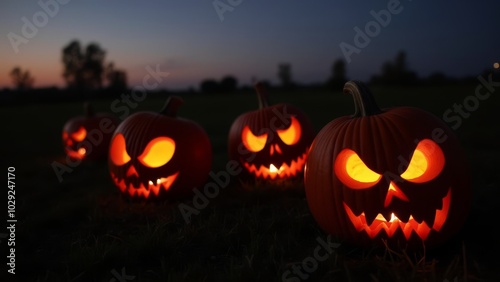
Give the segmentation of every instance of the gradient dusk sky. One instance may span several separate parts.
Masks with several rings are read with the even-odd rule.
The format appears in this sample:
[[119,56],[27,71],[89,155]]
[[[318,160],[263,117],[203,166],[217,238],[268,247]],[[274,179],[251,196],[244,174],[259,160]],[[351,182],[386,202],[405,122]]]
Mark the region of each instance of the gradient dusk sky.
[[[365,31],[365,26],[375,18],[370,11],[388,10],[388,5],[399,5],[387,25],[371,38],[368,44],[350,56],[351,62],[346,65],[349,79],[367,80],[371,75],[379,73],[383,63],[394,58],[399,50],[406,51],[410,68],[423,77],[437,71],[453,76],[477,75],[500,60],[500,0],[472,1],[433,1],[429,0],[373,1],[347,0],[287,1],[223,0],[215,3],[237,4],[220,17],[214,6],[214,1],[189,1],[185,0],[155,1],[110,0],[104,1],[55,0],[25,1],[3,0],[0,4],[0,55],[0,88],[13,86],[8,73],[16,66],[30,71],[35,79],[35,87],[63,86],[61,55],[63,46],[76,39],[84,46],[93,42],[98,43],[107,52],[105,61],[113,61],[116,67],[127,71],[129,86],[139,85],[147,73],[145,67],[159,64],[161,70],[171,73],[161,86],[171,89],[190,87],[197,88],[202,80],[208,78],[219,79],[228,74],[236,76],[241,84],[249,84],[252,77],[277,82],[278,63],[291,63],[293,79],[300,83],[323,82],[328,78],[333,61],[344,57],[339,44],[344,42],[355,47],[355,26]],[[23,18],[40,26],[33,36],[17,46],[18,52],[11,42],[12,33],[23,37]],[[38,3],[58,3],[58,10],[44,20],[42,6]]]

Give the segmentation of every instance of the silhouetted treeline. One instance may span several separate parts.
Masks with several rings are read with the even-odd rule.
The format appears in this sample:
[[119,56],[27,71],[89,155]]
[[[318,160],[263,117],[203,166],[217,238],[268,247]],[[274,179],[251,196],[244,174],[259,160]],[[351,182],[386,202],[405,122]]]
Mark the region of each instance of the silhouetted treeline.
[[[109,62],[105,60],[106,51],[96,43],[90,43],[84,49],[78,40],[73,40],[62,48],[62,56],[63,78],[66,84],[66,88],[33,88],[34,78],[29,71],[18,66],[14,67],[9,74],[14,88],[0,90],[0,105],[6,105],[20,103],[31,103],[77,101],[100,99],[121,99],[126,95],[130,95],[132,90],[127,83],[127,75],[125,71],[115,67],[114,62]],[[410,69],[405,51],[399,51],[394,58],[383,63],[379,74],[375,74],[366,82],[372,85],[413,87],[420,86],[438,86],[450,84],[471,84],[478,83],[477,78],[479,74],[475,76],[457,78],[449,77],[445,73],[437,71],[426,77],[419,77],[417,73]],[[333,60],[329,75],[324,81],[306,84],[295,81],[292,72],[292,64],[287,62],[278,63],[276,75],[278,83],[272,84],[268,79],[259,79],[260,82],[265,84],[265,88],[274,91],[285,91],[289,92],[306,90],[311,93],[315,93],[327,91],[342,92],[343,86],[351,78],[347,77],[347,63],[342,59]],[[201,81],[197,91],[192,86],[182,91],[170,91],[166,89],[160,89],[156,91],[148,91],[148,96],[179,94],[211,95],[218,94],[232,94],[254,92],[253,85],[240,85],[238,79],[229,73],[220,79],[207,78]],[[493,74],[493,81],[500,81],[500,69],[485,69],[481,75],[486,78]],[[252,78],[252,83],[256,82],[257,78]]]
[[404,86],[413,86],[419,84],[419,79],[416,72],[409,70],[407,60],[407,56],[404,51],[400,51],[396,56],[396,58],[392,61],[385,62],[382,66],[382,72],[380,75],[376,75],[372,76],[370,83],[373,84],[391,85]]
[[127,77],[125,71],[117,69],[113,62],[105,62],[106,51],[97,43],[89,43],[84,49],[78,40],[73,40],[62,48],[63,78],[66,83],[68,89],[73,90],[76,94],[81,95],[86,92],[106,88],[113,91],[123,91],[127,89]]
[[228,75],[224,77],[219,81],[212,79],[207,79],[203,80],[200,84],[200,92],[204,94],[222,94],[235,93],[238,89],[238,80],[234,76]]
[[19,67],[14,67],[12,71],[10,72],[10,76],[16,89],[20,91],[25,91],[32,88],[33,87],[34,79],[28,70],[23,70]]
[[333,64],[331,70],[331,75],[326,82],[326,87],[333,90],[342,89],[344,85],[348,80],[346,73],[347,72],[345,60],[341,59],[337,59]]

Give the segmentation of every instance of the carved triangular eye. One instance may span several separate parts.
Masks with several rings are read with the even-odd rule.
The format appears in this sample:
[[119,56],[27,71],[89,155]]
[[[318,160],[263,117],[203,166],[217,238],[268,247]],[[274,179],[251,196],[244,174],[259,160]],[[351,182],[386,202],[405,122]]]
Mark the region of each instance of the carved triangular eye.
[[86,129],[82,126],[80,126],[79,129],[71,134],[72,139],[74,139],[76,141],[80,142],[84,140],[87,134],[87,133]]
[[341,151],[338,155],[335,161],[334,165],[334,169],[337,176],[340,181],[345,185],[351,188],[356,189],[363,189],[371,187],[377,183],[381,178],[381,174],[376,173],[366,166],[366,165],[356,153],[352,150],[346,148]]
[[291,121],[290,125],[287,129],[277,130],[278,135],[283,142],[288,145],[293,145],[297,143],[300,139],[301,135],[301,127],[300,123],[295,117],[291,117]]
[[424,139],[419,142],[413,154],[406,170],[401,175],[402,178],[411,182],[420,183],[426,182],[432,180],[440,174],[445,164],[445,158],[440,146],[430,139]]
[[253,134],[248,126],[245,126],[242,132],[242,141],[244,145],[249,151],[254,152],[258,152],[262,150],[265,146],[267,141],[268,134],[266,133],[263,134],[259,136],[257,136]]
[[142,154],[138,158],[140,162],[144,165],[148,167],[154,168],[162,166],[169,162],[173,156],[175,151],[175,144],[174,140],[168,137],[157,137],[149,142]]
[[120,133],[118,133],[113,139],[111,143],[109,156],[111,160],[115,165],[120,166],[125,164],[129,162],[130,160],[131,159],[126,150],[126,144],[124,136]]

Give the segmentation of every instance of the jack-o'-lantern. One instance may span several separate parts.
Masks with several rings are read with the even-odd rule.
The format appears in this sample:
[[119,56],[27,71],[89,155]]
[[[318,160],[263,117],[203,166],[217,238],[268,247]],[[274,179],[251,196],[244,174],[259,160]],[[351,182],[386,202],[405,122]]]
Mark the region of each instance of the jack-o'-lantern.
[[244,113],[237,117],[230,128],[228,142],[228,150],[229,158],[240,163],[248,178],[270,183],[276,180],[296,179],[303,177],[303,169],[307,156],[307,151],[314,136],[313,127],[310,120],[302,110],[295,106],[288,103],[269,105],[266,93],[261,82],[255,84],[259,105],[257,110]]
[[106,160],[110,139],[119,122],[117,118],[113,115],[108,113],[95,113],[92,107],[89,103],[84,103],[84,115],[71,118],[64,124],[62,134],[62,141],[66,155],[72,159],[77,160]]
[[171,199],[189,194],[206,180],[211,167],[212,157],[212,150],[210,140],[204,129],[194,121],[176,116],[178,108],[184,101],[179,97],[173,96],[168,99],[165,106],[159,113],[146,111],[137,112],[129,116],[115,130],[109,149],[109,156],[108,165],[113,182],[123,194],[134,199]]
[[325,231],[356,244],[366,245],[387,243],[394,246],[411,248],[432,247],[441,244],[457,233],[465,221],[470,204],[471,191],[469,170],[465,155],[454,132],[441,120],[429,112],[413,107],[396,107],[382,110],[378,108],[372,95],[366,86],[358,81],[350,81],[345,84],[344,92],[352,94],[356,111],[354,115],[340,117],[327,124],[317,135],[312,144],[306,165],[304,179],[306,196],[310,210],[316,221]]

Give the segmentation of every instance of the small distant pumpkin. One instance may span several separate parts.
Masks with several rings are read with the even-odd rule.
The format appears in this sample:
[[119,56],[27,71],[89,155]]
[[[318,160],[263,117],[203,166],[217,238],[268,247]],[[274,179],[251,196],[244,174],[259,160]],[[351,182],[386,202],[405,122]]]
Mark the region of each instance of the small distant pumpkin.
[[62,132],[62,141],[65,153],[70,158],[76,160],[106,160],[110,139],[119,122],[119,120],[113,115],[109,113],[95,113],[93,108],[90,103],[86,102],[84,105],[84,115],[74,117],[70,119],[64,124]]
[[432,247],[441,244],[457,233],[465,221],[470,204],[471,192],[470,173],[465,155],[454,132],[441,120],[427,111],[411,107],[379,108],[367,86],[358,81],[350,81],[345,84],[344,92],[352,95],[356,110],[353,116],[345,116],[335,119],[326,125],[317,135],[311,147],[306,165],[304,182],[307,201],[313,216],[319,225],[327,232],[355,244],[368,245],[375,243],[382,245],[385,240],[389,245],[409,248]]
[[230,159],[238,162],[243,167],[246,174],[255,179],[267,182],[302,177],[308,149],[314,136],[313,126],[307,115],[299,108],[288,103],[281,103],[273,105],[269,105],[263,83],[257,82],[255,86],[260,108],[242,114],[235,119],[230,128],[228,140],[228,154]]
[[173,95],[167,101],[163,109],[159,112],[142,111],[133,114],[128,117],[118,126],[113,135],[109,151],[108,165],[112,181],[124,195],[136,199],[170,199],[190,194],[194,188],[204,183],[207,178],[211,168],[212,156],[212,149],[209,137],[203,128],[197,122],[176,116],[178,109],[183,102],[182,98]]

